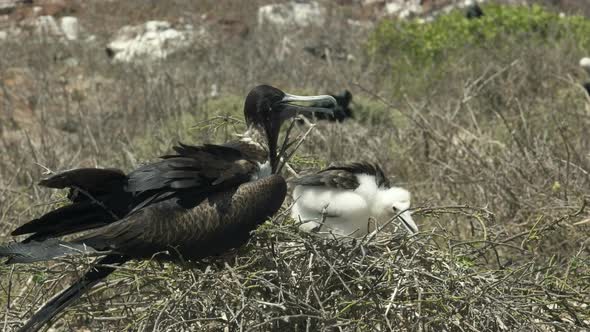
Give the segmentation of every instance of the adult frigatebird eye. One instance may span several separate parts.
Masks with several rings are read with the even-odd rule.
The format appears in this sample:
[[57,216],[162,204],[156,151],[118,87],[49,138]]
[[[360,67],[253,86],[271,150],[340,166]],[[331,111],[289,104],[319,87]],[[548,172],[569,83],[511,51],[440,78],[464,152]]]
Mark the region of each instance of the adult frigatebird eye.
[[334,111],[334,108],[313,107],[294,104],[292,103],[297,102],[328,102],[335,106],[338,104],[335,98],[329,95],[305,96],[301,96],[285,93],[284,97],[278,102],[278,106],[280,106],[277,110],[281,112],[281,119],[286,119],[295,116],[299,112],[309,112],[324,113],[332,115]]

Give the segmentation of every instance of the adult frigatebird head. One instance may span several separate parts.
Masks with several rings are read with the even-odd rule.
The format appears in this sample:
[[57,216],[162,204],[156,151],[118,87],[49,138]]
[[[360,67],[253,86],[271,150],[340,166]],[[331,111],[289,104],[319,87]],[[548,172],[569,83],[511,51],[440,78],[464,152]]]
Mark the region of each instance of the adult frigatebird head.
[[330,95],[306,96],[300,96],[286,93],[274,87],[267,85],[259,85],[250,91],[246,99],[244,107],[244,114],[247,126],[249,127],[253,125],[258,127],[264,129],[269,147],[269,156],[273,173],[276,169],[277,163],[276,149],[277,151],[277,143],[281,125],[286,120],[293,117],[299,113],[306,112],[312,112],[333,114],[333,108],[303,106],[295,103],[317,102],[319,101],[331,103],[333,105],[337,104],[336,100]]

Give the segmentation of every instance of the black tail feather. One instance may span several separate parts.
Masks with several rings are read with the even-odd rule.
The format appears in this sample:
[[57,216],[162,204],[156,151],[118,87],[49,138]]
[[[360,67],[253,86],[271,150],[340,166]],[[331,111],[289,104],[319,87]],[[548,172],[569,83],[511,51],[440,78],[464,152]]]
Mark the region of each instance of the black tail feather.
[[129,260],[125,257],[117,255],[107,255],[99,260],[96,266],[92,268],[81,278],[75,283],[55,296],[41,307],[28,321],[24,326],[19,329],[19,332],[32,332],[37,331],[67,307],[78,299],[91,288],[114,271],[116,267],[104,265],[120,265]]
[[54,237],[58,236],[57,232],[69,231],[71,233],[80,231],[79,227],[87,225],[86,229],[88,229],[106,225],[116,220],[109,212],[91,202],[81,202],[61,207],[48,213],[37,219],[32,220],[16,229],[10,234],[14,236],[32,233],[47,233]]
[[33,241],[22,243],[15,242],[0,247],[0,257],[8,257],[7,264],[18,263],[28,263],[40,261],[44,261],[66,256],[71,255],[76,255],[92,253],[96,253],[97,251],[90,247],[88,247],[83,244],[65,242],[57,239],[49,239],[43,242]]
[[57,237],[103,226],[120,219],[128,213],[133,201],[133,195],[125,190],[127,178],[122,171],[114,169],[99,169],[88,168],[84,169],[76,169],[59,173],[47,179],[41,181],[40,185],[52,188],[71,188],[68,197],[72,203],[49,212],[37,219],[31,220],[13,231],[11,235],[33,234],[23,242],[33,241],[41,241],[51,237]]

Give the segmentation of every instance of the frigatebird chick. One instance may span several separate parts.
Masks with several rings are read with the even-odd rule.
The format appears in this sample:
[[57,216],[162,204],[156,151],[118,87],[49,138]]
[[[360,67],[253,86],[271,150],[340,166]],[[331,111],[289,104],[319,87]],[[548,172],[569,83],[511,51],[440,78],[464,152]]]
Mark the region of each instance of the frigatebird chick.
[[315,107],[333,109],[333,114],[325,113],[315,113],[312,115],[308,113],[304,114],[304,116],[321,120],[327,120],[332,122],[336,121],[341,122],[348,118],[354,118],[353,111],[350,107],[350,104],[352,100],[352,95],[350,91],[345,90],[340,94],[331,95],[336,101],[335,107],[328,102],[324,101],[311,104],[310,106]]
[[[174,147],[175,154],[163,156],[161,160],[144,165],[127,174],[120,170],[85,168],[66,171],[41,181],[40,185],[51,188],[69,188],[70,204],[56,209],[14,230],[11,235],[29,234],[24,241],[0,246],[0,257],[8,257],[8,263],[26,263],[48,260],[71,255],[96,254],[105,256],[77,282],[57,295],[36,312],[20,331],[36,331],[90,288],[115,270],[113,265],[120,265],[132,259],[152,259],[176,261],[197,260],[241,246],[249,239],[251,231],[277,212],[284,200],[287,190],[286,183],[282,176],[275,174],[281,157],[277,155],[277,142],[281,123],[301,112],[333,112],[327,109],[297,105],[293,102],[335,101],[331,96],[294,96],[270,86],[262,85],[253,89],[245,99],[244,112],[247,129],[240,139],[220,145],[207,144],[198,146],[181,145]],[[75,236],[71,241],[64,241],[58,238],[69,233]],[[86,230],[84,235],[75,235]]]
[[484,12],[478,4],[474,2],[473,2],[466,7],[465,17],[468,19],[476,19],[480,18],[484,16]]
[[418,229],[408,210],[410,206],[410,193],[403,188],[391,186],[379,165],[368,163],[351,163],[340,165],[332,166],[313,174],[302,177],[292,181],[296,186],[293,192],[294,205],[291,212],[291,216],[302,223],[300,229],[306,231],[314,230],[326,236],[345,237],[360,237],[364,236],[373,230],[375,226],[380,226],[397,216],[397,220],[402,223],[406,230],[412,234],[417,233]]

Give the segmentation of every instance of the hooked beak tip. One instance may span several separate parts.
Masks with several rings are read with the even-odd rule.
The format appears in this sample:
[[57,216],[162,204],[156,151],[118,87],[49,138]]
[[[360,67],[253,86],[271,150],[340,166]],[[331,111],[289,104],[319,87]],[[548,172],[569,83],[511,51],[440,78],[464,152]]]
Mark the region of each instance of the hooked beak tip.
[[418,228],[413,219],[408,211],[407,211],[398,216],[400,217],[399,218],[408,232],[413,235],[419,232]]

